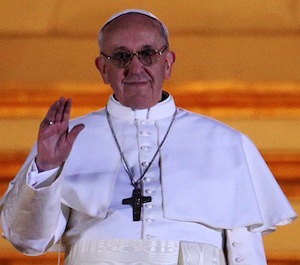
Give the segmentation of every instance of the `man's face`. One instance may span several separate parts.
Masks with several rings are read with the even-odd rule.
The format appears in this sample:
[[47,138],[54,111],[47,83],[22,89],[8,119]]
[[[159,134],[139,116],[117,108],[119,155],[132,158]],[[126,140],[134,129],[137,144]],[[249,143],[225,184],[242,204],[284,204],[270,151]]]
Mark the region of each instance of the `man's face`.
[[[125,106],[135,109],[143,109],[152,107],[161,100],[162,94],[162,88],[165,78],[169,78],[171,74],[172,66],[176,57],[173,52],[166,50],[161,55],[158,61],[154,62],[149,66],[143,65],[135,55],[129,66],[122,68],[117,67],[109,60],[103,56],[96,58],[96,65],[100,72],[105,83],[111,86],[118,101]],[[164,38],[162,37],[159,24],[154,20],[146,16],[138,14],[127,14],[116,19],[110,24],[104,34],[102,50],[106,55],[112,55],[118,52],[126,52],[135,53],[148,48],[159,50],[163,48],[166,44]]]

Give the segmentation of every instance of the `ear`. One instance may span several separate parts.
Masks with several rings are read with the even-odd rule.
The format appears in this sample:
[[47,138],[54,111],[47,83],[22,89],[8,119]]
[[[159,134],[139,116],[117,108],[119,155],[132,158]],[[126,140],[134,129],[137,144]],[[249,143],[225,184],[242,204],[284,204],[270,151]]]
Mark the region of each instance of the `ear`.
[[168,49],[166,56],[165,73],[165,78],[168,79],[171,77],[172,69],[174,63],[176,59],[176,56],[174,52],[169,50]]
[[109,84],[109,80],[108,75],[106,69],[106,65],[104,61],[104,58],[100,56],[95,59],[95,64],[101,75],[104,83],[107,84]]

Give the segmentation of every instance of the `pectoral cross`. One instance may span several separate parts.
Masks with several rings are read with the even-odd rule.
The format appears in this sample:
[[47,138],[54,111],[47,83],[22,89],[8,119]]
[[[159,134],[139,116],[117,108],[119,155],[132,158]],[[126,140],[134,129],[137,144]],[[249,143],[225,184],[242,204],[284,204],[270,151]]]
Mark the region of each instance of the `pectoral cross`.
[[149,196],[142,196],[142,194],[141,189],[137,188],[135,188],[132,193],[132,197],[131,198],[127,198],[122,200],[122,204],[127,205],[131,205],[133,209],[133,221],[140,221],[141,217],[141,208],[143,205],[143,203],[151,202],[151,197]]

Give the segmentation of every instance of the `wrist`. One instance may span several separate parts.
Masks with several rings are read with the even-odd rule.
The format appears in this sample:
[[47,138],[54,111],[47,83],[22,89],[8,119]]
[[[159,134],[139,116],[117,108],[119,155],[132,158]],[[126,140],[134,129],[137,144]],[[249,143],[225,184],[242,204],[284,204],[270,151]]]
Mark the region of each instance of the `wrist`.
[[42,172],[54,169],[60,166],[61,165],[56,165],[43,162],[37,157],[35,159],[35,163],[38,171],[39,173]]

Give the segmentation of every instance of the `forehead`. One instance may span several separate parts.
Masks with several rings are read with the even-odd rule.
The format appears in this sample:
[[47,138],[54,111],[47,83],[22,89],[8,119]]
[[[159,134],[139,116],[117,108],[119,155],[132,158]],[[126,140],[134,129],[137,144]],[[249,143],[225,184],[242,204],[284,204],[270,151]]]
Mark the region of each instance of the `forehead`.
[[115,19],[105,26],[102,30],[102,45],[110,45],[114,42],[122,42],[124,43],[149,41],[150,42],[159,42],[162,37],[162,28],[159,22],[145,15],[139,14],[127,14],[119,17]]

